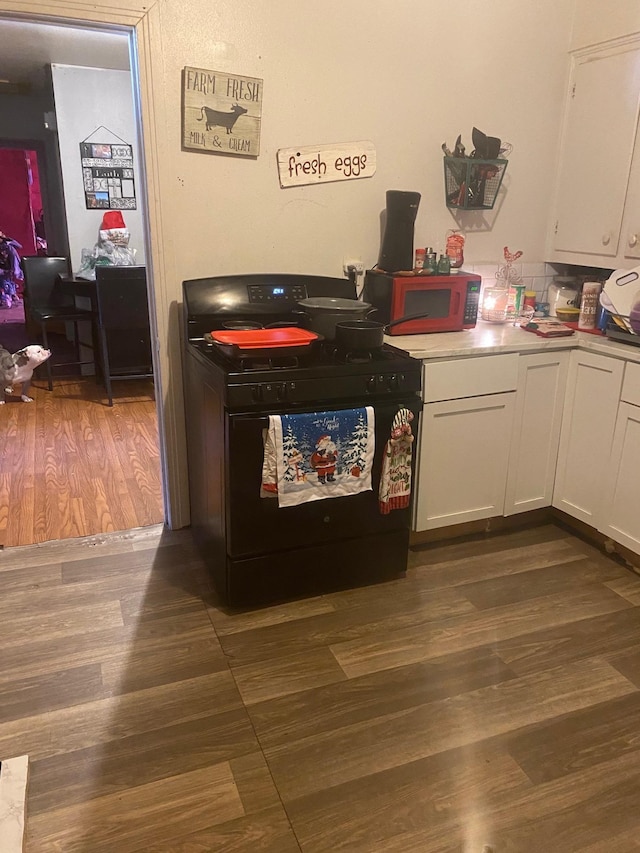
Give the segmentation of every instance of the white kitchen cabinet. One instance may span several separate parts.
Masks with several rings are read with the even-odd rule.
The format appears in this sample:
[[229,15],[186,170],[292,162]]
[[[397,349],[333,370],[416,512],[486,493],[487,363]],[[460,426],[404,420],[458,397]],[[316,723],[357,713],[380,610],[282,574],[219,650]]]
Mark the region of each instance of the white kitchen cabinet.
[[549,261],[609,268],[628,268],[640,257],[640,138],[638,131],[640,100],[640,40],[637,36],[619,39],[615,42],[577,51],[571,56],[571,72],[562,133],[547,257]]
[[624,380],[609,464],[607,470],[604,494],[601,530],[617,542],[640,554],[640,364],[628,363],[625,368]]
[[423,409],[420,442],[417,497],[414,530],[421,531],[496,516],[503,514],[509,444],[513,420],[515,392],[498,394],[426,404]]
[[603,487],[608,467],[624,370],[624,362],[616,358],[575,350],[571,353],[567,381],[567,391],[561,432],[553,500],[553,506],[598,529],[601,522]]
[[416,499],[414,505],[414,530],[422,531],[499,515],[503,513],[508,459],[518,373],[518,356],[512,353],[427,362],[423,366],[423,408],[418,451]]
[[557,351],[520,355],[519,360],[519,369],[513,429],[507,479],[504,512],[506,516],[521,512],[550,506],[552,501],[569,360],[569,351]]
[[613,444],[607,474],[603,505],[603,522],[598,528],[617,542],[635,552],[640,554],[640,406],[634,406],[627,403],[620,403]]

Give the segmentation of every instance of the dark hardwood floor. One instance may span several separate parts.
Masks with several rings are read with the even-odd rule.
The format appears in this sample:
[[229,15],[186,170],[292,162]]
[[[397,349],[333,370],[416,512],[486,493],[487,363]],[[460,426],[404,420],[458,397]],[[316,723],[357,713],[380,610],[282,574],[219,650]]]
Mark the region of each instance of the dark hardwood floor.
[[550,524],[537,528],[412,551],[406,579],[249,612],[230,613],[219,607],[187,531],[167,533],[161,527],[8,550],[0,555],[0,759],[27,753],[32,764],[27,810],[27,853],[334,853],[628,853],[640,851],[640,577],[581,540]]

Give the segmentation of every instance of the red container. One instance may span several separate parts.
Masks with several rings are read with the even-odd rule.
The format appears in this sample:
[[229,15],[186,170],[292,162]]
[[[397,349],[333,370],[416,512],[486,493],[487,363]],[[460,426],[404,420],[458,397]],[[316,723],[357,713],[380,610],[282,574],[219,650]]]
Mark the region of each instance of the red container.
[[282,328],[248,330],[224,330],[211,332],[211,337],[214,342],[226,345],[235,345],[242,350],[276,348],[308,345],[320,338],[317,333],[297,327],[286,327]]

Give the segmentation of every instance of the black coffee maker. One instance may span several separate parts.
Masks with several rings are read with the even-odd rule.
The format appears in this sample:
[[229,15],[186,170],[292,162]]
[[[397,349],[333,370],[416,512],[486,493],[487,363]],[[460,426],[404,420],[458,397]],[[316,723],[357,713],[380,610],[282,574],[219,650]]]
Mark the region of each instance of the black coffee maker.
[[386,214],[383,237],[377,266],[380,270],[391,273],[403,270],[411,270],[414,265],[414,225],[421,197],[420,193],[408,191],[388,190],[386,194]]

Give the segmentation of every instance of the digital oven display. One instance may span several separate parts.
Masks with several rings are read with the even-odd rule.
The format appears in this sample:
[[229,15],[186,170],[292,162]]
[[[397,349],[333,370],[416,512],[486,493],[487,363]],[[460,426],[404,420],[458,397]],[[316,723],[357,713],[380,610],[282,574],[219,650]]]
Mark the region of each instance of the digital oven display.
[[307,295],[305,285],[249,285],[248,290],[249,302],[254,304],[258,303],[281,302],[294,303],[299,300],[304,299]]

